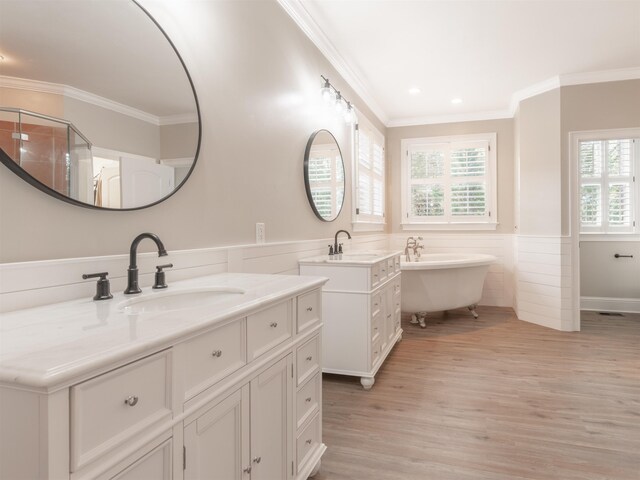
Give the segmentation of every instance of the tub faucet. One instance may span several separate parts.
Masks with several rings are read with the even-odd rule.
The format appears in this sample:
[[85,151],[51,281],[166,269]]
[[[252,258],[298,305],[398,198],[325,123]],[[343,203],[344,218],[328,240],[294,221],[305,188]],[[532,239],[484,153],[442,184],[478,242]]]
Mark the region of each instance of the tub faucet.
[[123,294],[136,294],[141,292],[138,282],[137,253],[137,248],[139,244],[143,239],[148,238],[154,241],[158,248],[158,257],[166,256],[167,252],[162,242],[158,236],[152,233],[142,233],[135,238],[132,243],[130,249],[130,263],[127,271],[128,277],[128,285]]
[[334,246],[333,250],[335,255],[336,254],[343,253],[342,250],[342,246],[338,244],[338,235],[341,233],[345,233],[348,237],[348,239],[351,239],[351,236],[349,232],[345,230],[338,230],[335,235],[334,240]]
[[406,261],[410,261],[410,252],[409,254],[410,249],[413,250],[413,253],[416,258],[420,258],[420,252],[424,247],[418,243],[421,240],[423,240],[423,237],[417,237],[417,239],[411,236],[412,237],[408,237],[405,247],[404,253],[406,258]]

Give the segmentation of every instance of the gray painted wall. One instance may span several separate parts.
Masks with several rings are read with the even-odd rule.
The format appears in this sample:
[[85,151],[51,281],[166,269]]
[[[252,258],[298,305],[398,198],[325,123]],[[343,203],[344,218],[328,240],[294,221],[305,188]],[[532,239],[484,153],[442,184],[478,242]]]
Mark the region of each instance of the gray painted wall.
[[[134,212],[111,212],[90,210],[60,202],[33,188],[5,168],[0,168],[0,262],[10,262],[126,253],[135,234],[147,231],[158,233],[169,250],[255,243],[255,222],[265,222],[267,242],[330,237],[339,228],[351,229],[351,130],[320,98],[320,75],[324,74],[385,134],[386,129],[278,4],[272,1],[239,2],[231,1],[204,2],[192,0],[180,2],[145,0],[144,4],[165,29],[180,52],[193,78],[200,102],[203,130],[200,158],[189,181],[172,197],[157,206]],[[337,136],[345,160],[347,188],[345,207],[336,222],[326,223],[316,219],[307,201],[303,179],[303,155],[307,141],[313,130],[327,128]],[[144,242],[140,249],[151,251],[151,243]]]
[[388,128],[386,142],[386,158],[388,163],[387,198],[387,211],[391,213],[390,217],[391,227],[394,233],[402,232],[401,221],[401,205],[400,201],[401,189],[401,139],[413,138],[497,132],[497,150],[498,220],[499,224],[495,233],[512,233],[514,228],[514,119],[493,120],[413,126]]

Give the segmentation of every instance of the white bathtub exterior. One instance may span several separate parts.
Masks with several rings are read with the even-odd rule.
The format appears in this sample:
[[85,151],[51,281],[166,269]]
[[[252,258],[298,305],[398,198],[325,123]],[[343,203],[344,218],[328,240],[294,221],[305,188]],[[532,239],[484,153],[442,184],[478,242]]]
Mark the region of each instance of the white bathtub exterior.
[[481,300],[484,281],[490,265],[497,260],[495,256],[480,254],[424,254],[416,261],[407,262],[403,260],[401,264],[402,274],[402,311],[411,313],[424,312],[436,312],[475,305]]

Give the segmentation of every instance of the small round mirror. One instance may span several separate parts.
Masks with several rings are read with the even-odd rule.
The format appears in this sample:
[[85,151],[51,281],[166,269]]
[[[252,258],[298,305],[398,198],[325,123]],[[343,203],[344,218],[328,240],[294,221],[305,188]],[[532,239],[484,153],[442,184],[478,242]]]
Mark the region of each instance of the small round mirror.
[[345,184],[345,175],[343,159],[339,146],[334,136],[328,130],[318,130],[312,134],[307,144],[304,160],[304,175],[307,197],[314,212],[319,219],[329,222],[335,220],[340,213],[344,202]]

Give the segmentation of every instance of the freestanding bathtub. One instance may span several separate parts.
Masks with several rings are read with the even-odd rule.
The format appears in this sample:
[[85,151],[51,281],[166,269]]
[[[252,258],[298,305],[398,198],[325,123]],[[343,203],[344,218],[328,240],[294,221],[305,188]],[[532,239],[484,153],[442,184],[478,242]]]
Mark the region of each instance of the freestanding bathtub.
[[425,317],[427,313],[448,310],[467,306],[474,316],[478,318],[475,308],[481,297],[485,278],[491,263],[496,262],[496,256],[481,254],[462,254],[436,253],[434,254],[424,254],[408,263],[403,255],[401,262],[402,278],[401,303],[402,311],[412,313],[412,323],[420,323],[421,328],[425,328]]

